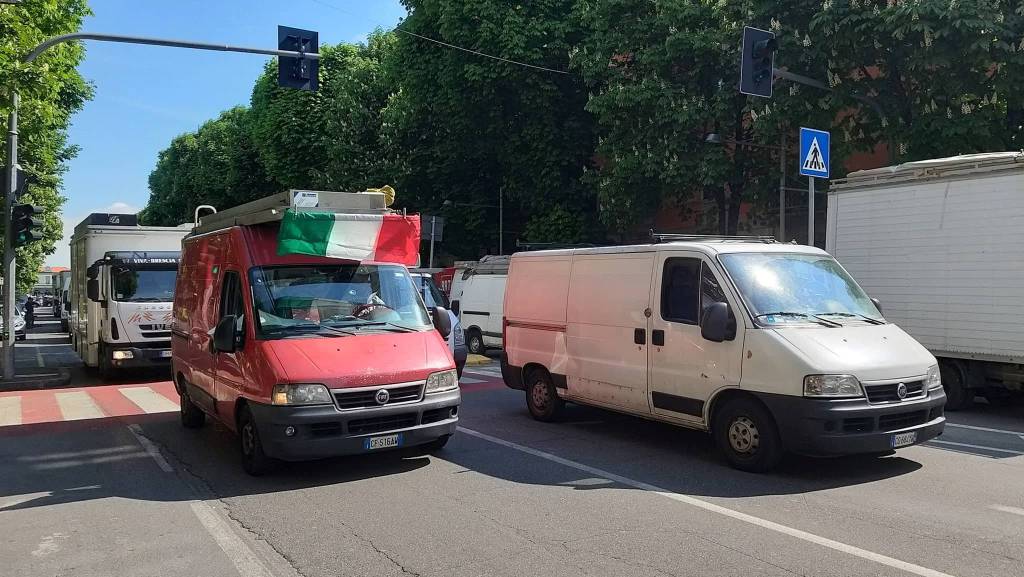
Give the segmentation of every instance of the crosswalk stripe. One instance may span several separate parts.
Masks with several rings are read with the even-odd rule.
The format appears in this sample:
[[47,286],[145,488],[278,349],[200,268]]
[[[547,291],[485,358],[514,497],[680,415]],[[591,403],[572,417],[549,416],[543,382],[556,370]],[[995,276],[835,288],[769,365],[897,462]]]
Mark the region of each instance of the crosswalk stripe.
[[134,387],[119,389],[120,393],[138,406],[147,413],[157,413],[177,411],[179,406],[166,397],[158,393],[149,387]]
[[83,391],[77,391],[73,392],[63,392],[55,394],[56,400],[65,421],[76,420],[102,418],[106,416],[104,412],[98,407],[89,394]]
[[20,425],[22,421],[21,410],[21,396],[9,396],[7,397],[0,397],[0,426],[16,425]]

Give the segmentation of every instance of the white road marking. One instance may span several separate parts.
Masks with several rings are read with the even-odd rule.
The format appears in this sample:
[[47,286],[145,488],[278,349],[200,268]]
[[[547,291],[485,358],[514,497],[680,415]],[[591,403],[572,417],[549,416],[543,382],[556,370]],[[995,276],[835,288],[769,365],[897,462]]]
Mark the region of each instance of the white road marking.
[[47,536],[43,537],[36,549],[31,552],[32,555],[36,557],[44,557],[52,554],[58,552],[61,548],[60,542],[67,539],[67,535],[63,533],[57,532]]
[[149,387],[119,388],[120,393],[147,413],[159,413],[177,411],[179,407],[166,397],[158,393]]
[[663,488],[629,478],[532,448],[459,426],[459,431],[472,436],[581,471],[638,489],[651,492],[664,497],[763,528],[854,556],[924,577],[953,577],[948,574],[840,542],[721,506],[689,495],[673,492]]
[[1000,505],[990,505],[989,508],[995,510],[1019,515],[1024,516],[1024,509],[1016,507]]
[[960,428],[979,431],[1007,434],[1020,436],[1024,437],[1024,431],[1016,431],[983,427],[951,423],[947,421],[946,426],[949,427]]
[[150,456],[154,459],[161,470],[168,473],[173,472],[173,469],[160,452],[154,443],[144,436],[140,427],[134,423],[128,426],[129,431],[133,434],[139,443]]
[[20,425],[22,421],[22,417],[21,396],[9,396],[7,397],[0,397],[0,426]]
[[933,439],[925,443],[927,444],[938,444],[955,447],[961,447],[965,448],[985,450],[1003,453],[1015,455],[1024,455],[1024,452],[992,447],[980,445],[954,442]]
[[190,504],[192,511],[220,547],[235,566],[241,576],[248,577],[274,577],[269,569],[260,562],[256,554],[207,503],[196,501]]
[[41,349],[37,346],[35,349],[37,361],[38,368],[44,368],[45,366],[44,360],[42,354]]
[[71,392],[55,393],[55,398],[65,421],[88,419],[102,418],[106,416],[104,412],[99,408],[88,393],[81,391]]
[[27,502],[44,497],[48,497],[52,495],[52,491],[48,491],[44,492],[41,492],[7,496],[3,501],[0,501],[0,511]]

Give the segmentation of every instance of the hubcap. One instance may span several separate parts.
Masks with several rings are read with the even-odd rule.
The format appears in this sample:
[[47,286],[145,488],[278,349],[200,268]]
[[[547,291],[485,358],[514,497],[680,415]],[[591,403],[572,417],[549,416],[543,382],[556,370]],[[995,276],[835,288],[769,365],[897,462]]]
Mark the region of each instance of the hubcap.
[[759,445],[759,433],[757,428],[753,421],[746,417],[741,416],[734,419],[730,425],[728,431],[729,442],[732,449],[738,453],[749,454],[755,453]]
[[255,430],[251,423],[247,423],[243,428],[241,438],[243,453],[250,455],[252,454],[255,446]]
[[549,396],[549,391],[545,382],[537,380],[531,388],[531,396],[534,406],[541,411],[546,410],[550,399]]

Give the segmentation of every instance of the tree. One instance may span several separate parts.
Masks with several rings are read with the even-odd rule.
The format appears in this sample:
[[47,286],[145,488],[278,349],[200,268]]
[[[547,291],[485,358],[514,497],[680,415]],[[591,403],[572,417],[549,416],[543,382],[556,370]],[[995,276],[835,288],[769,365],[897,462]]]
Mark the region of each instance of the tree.
[[[18,89],[21,99],[19,110],[19,163],[30,177],[29,193],[20,200],[45,207],[43,240],[17,250],[17,290],[27,293],[35,283],[37,272],[45,257],[53,252],[55,244],[62,238],[62,223],[58,212],[65,199],[60,194],[66,164],[78,151],[67,143],[67,130],[71,117],[92,96],[91,88],[75,70],[84,55],[83,47],[76,43],[59,45],[50,49],[30,65],[21,62],[25,55],[46,38],[79,30],[83,19],[89,12],[85,0],[27,0],[17,5],[0,5],[0,90]],[[5,93],[0,105],[4,136],[7,131],[6,123],[10,109],[10,99]],[[0,150],[0,161],[6,165],[5,150]],[[5,227],[9,218],[0,218]]]

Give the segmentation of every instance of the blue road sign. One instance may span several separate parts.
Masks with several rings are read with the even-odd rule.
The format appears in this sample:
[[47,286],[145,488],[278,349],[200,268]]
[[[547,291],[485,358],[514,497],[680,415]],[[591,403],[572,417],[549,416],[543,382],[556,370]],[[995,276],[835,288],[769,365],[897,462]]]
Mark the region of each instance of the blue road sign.
[[799,174],[805,176],[828,179],[830,175],[830,132],[800,127],[800,134]]

